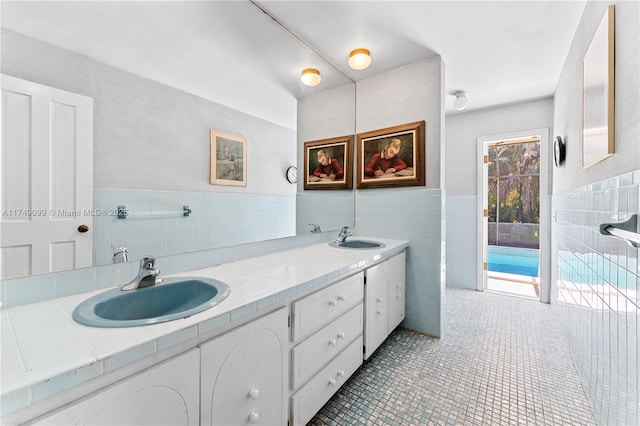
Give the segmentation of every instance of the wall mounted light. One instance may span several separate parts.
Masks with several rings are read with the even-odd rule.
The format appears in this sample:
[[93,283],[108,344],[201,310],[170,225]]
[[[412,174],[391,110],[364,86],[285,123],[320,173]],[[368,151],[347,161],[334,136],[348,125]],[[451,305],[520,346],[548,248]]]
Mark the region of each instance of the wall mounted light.
[[350,52],[348,63],[351,68],[355,70],[361,70],[366,69],[370,65],[371,61],[370,51],[361,47]]
[[302,71],[301,80],[304,85],[309,86],[316,86],[321,82],[321,78],[320,73],[317,69],[311,68],[307,68]]
[[468,105],[469,101],[466,95],[466,92],[462,91],[458,91],[453,94],[456,98],[454,102],[454,108],[457,110],[461,110],[465,109]]

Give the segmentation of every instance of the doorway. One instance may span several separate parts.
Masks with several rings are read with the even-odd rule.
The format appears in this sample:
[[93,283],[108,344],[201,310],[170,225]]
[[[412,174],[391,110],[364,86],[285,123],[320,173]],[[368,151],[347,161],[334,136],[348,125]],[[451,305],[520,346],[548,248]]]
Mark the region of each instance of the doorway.
[[549,236],[548,163],[545,159],[548,148],[548,129],[536,130],[479,138],[478,214],[479,218],[478,277],[478,290],[498,292],[548,302],[549,246]]

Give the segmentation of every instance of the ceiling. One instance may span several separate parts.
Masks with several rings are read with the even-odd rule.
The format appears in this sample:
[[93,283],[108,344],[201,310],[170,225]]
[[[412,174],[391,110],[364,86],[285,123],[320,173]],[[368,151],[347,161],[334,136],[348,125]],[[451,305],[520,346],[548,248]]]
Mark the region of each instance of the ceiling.
[[[341,86],[440,54],[445,65],[446,114],[454,114],[452,92],[466,90],[470,103],[465,111],[552,96],[586,1],[247,1],[41,1],[10,1],[2,0],[0,14],[3,27],[88,56],[100,61],[292,129],[296,128],[296,101],[308,94]],[[372,51],[372,65],[364,71],[353,71],[346,64],[348,53],[359,46]],[[322,76],[322,83],[314,88],[303,87],[299,78],[301,70],[308,67],[318,68]]]

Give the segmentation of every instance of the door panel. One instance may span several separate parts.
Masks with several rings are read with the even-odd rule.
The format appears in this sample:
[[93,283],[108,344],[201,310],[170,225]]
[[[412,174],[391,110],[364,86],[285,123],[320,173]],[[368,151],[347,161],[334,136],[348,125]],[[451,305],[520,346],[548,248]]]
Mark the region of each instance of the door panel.
[[[72,269],[91,265],[93,254],[92,240],[93,228],[93,99],[3,75],[2,80],[2,215],[0,219],[2,238],[2,266],[0,278],[5,279],[20,276]],[[80,225],[87,225],[89,231],[82,233],[77,230]]]

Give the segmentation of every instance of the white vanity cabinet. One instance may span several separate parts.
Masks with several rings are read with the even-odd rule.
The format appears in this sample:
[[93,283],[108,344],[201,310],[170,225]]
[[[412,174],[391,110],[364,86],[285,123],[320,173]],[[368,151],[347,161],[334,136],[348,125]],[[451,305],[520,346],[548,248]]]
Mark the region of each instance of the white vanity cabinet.
[[199,425],[199,351],[194,349],[186,353],[143,371],[131,377],[115,383],[85,399],[44,418],[37,420],[35,424],[42,425],[147,425],[151,426],[164,425]]
[[405,312],[405,251],[366,270],[364,337],[364,359],[368,359],[380,345],[404,318]]
[[315,414],[348,379],[363,362],[362,351],[364,274],[360,272],[292,303],[292,334],[293,346],[291,350],[291,424],[296,425],[306,424]]
[[201,345],[201,425],[239,425],[248,424],[283,425],[287,423],[288,343],[288,310],[283,308],[235,329]]

